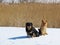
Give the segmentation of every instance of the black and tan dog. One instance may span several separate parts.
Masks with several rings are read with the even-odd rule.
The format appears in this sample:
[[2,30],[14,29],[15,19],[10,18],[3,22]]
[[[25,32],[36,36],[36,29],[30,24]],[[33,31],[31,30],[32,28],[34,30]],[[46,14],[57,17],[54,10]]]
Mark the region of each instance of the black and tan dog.
[[33,37],[38,37],[39,36],[39,32],[34,28],[32,23],[28,22],[27,24],[26,22],[26,32],[28,36]]

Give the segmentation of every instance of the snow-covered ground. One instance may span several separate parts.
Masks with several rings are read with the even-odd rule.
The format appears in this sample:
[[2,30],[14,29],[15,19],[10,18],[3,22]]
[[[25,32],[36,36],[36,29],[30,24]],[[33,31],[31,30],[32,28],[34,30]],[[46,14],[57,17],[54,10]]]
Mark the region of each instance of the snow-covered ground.
[[[27,38],[26,31],[25,33],[25,28],[17,27],[0,27],[0,45],[60,45],[60,29],[58,28],[47,28],[47,31],[48,35],[44,36],[37,37],[33,38]],[[37,28],[36,27],[36,29],[37,29]]]
[[33,2],[44,3],[60,3],[60,0],[0,0],[0,2],[5,3],[15,3],[26,2]]

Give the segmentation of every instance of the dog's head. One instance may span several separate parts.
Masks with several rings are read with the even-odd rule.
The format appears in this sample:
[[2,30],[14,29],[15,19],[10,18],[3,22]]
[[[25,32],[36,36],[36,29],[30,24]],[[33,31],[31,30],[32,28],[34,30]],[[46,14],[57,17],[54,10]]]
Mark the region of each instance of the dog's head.
[[47,25],[47,20],[43,19],[42,22],[43,25]]

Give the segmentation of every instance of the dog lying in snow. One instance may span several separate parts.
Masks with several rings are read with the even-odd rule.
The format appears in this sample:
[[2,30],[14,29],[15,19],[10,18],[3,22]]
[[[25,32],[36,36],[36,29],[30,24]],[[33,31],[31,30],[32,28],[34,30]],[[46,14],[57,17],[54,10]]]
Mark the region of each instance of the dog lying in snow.
[[39,32],[34,28],[32,23],[31,22],[27,22],[29,23],[26,23],[26,30],[27,36],[34,37],[38,37],[39,36]]

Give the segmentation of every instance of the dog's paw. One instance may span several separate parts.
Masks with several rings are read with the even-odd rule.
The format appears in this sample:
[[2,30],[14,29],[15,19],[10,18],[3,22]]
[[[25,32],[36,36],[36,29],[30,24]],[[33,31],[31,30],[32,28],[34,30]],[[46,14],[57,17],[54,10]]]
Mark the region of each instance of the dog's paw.
[[41,35],[43,35],[44,36],[49,34],[45,33]]
[[44,33],[47,35],[48,35],[48,33]]

